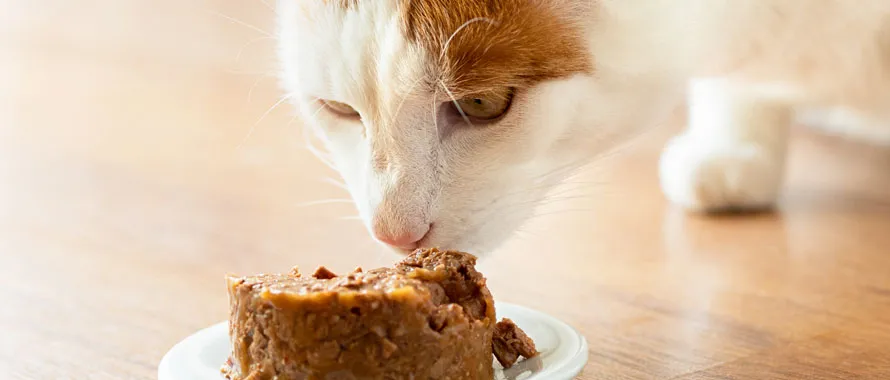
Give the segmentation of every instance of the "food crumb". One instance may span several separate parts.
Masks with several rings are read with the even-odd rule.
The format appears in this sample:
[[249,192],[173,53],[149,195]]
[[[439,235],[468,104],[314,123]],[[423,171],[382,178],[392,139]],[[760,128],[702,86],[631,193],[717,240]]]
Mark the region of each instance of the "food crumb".
[[337,277],[337,275],[325,267],[323,266],[319,266],[313,274],[313,278],[323,280],[327,279],[331,279]]

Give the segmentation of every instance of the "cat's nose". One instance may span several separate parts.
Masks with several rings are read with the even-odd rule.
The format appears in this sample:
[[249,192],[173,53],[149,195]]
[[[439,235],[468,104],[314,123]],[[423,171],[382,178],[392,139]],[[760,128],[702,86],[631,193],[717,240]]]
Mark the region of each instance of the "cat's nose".
[[419,248],[418,244],[430,231],[431,225],[427,223],[401,226],[393,226],[378,220],[374,222],[373,232],[377,240],[392,247],[407,251]]

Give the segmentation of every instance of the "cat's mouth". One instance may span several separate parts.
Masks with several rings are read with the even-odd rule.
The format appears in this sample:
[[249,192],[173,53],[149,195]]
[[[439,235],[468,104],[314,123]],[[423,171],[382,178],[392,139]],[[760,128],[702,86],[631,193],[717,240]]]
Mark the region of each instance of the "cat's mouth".
[[405,256],[409,255],[419,249],[430,249],[434,248],[441,249],[450,249],[450,247],[442,247],[434,243],[431,238],[430,238],[434,229],[432,223],[429,230],[423,238],[413,244],[413,247],[390,247],[399,254]]

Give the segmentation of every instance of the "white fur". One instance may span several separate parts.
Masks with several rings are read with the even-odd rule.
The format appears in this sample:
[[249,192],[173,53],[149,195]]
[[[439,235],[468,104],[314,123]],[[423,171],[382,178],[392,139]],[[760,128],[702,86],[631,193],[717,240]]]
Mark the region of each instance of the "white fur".
[[690,88],[688,128],[684,134],[668,142],[660,164],[662,188],[670,200],[691,209],[709,211],[728,209],[749,209],[769,207],[776,199],[782,180],[789,127],[791,120],[791,107],[781,101],[764,95],[745,85],[738,85],[722,79],[695,80]]
[[[774,202],[781,186],[788,127],[796,109],[841,105],[868,114],[869,127],[844,128],[846,135],[888,136],[874,128],[886,127],[890,105],[890,3],[885,0],[775,0],[753,1],[717,0],[566,0],[567,5],[590,11],[584,37],[597,70],[594,75],[579,75],[543,83],[519,92],[508,115],[496,124],[474,129],[453,125],[436,115],[437,108],[451,99],[431,86],[424,70],[426,54],[402,36],[395,1],[360,0],[349,12],[322,1],[280,0],[278,10],[282,83],[330,152],[370,231],[404,232],[430,223],[434,226],[421,244],[484,254],[498,245],[532,214],[549,189],[576,168],[644,128],[654,125],[682,99],[687,79],[701,77],[689,90],[690,118],[688,130],[669,144],[661,162],[661,182],[669,199],[695,210],[766,207]],[[317,97],[350,104],[362,114],[362,121],[341,118],[318,108]]]

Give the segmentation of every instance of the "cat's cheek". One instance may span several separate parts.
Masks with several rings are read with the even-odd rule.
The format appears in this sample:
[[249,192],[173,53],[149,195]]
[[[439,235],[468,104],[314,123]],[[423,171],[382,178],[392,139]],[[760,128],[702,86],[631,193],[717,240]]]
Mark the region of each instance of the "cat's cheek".
[[527,184],[519,185],[514,182],[517,178],[504,175],[495,180],[461,189],[451,186],[441,201],[440,208],[434,229],[425,241],[429,245],[473,252],[482,256],[490,254],[506,242],[520,226],[530,218],[538,201],[542,198],[546,188],[540,184],[531,185]]
[[319,160],[339,173],[346,185],[346,189],[354,200],[359,213],[363,220],[367,221],[370,217],[373,200],[368,190],[369,186],[369,174],[371,170],[369,164],[371,157],[369,144],[364,132],[364,128],[359,120],[346,120],[330,115],[319,115],[325,110],[319,110],[316,105],[301,105],[303,124],[295,127],[300,129],[299,142]]

